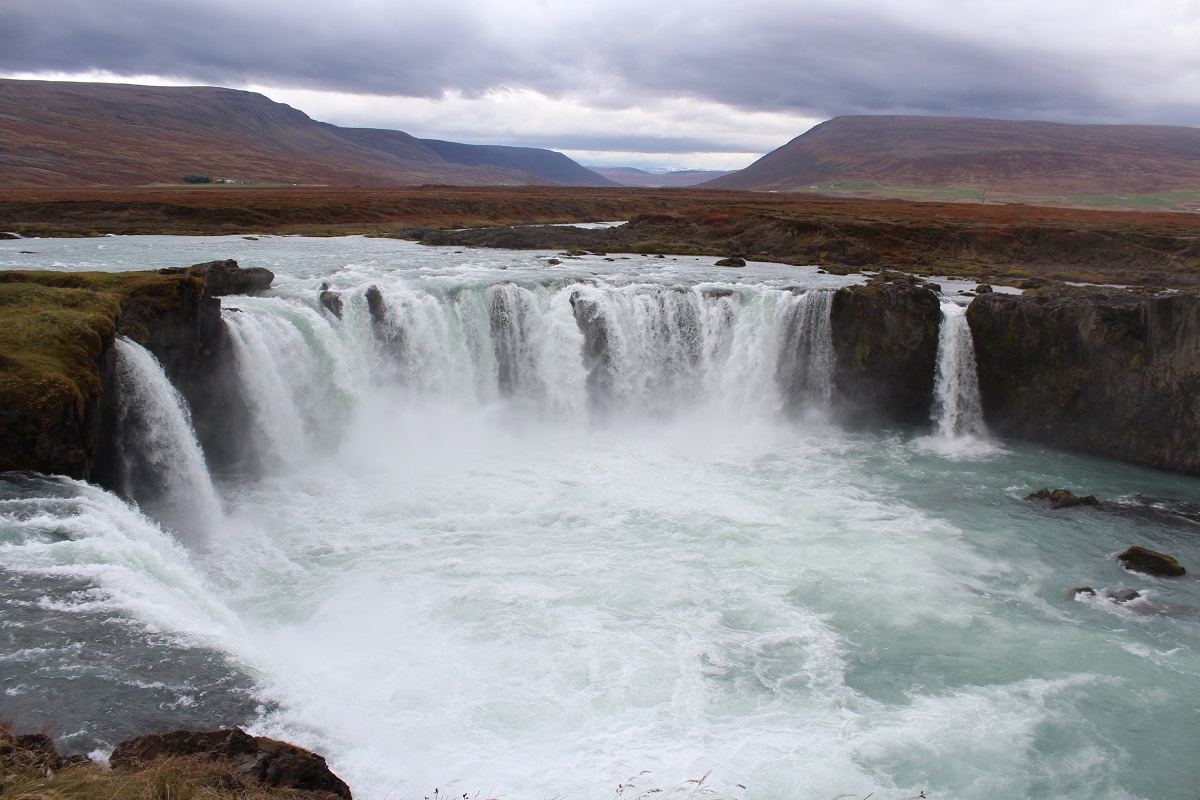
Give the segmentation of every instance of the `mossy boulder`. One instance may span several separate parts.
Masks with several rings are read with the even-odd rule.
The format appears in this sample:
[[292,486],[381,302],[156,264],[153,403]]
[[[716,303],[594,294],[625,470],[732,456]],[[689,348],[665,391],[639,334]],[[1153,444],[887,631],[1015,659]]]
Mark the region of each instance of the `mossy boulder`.
[[170,268],[159,270],[160,274],[185,274],[205,280],[208,295],[215,297],[264,291],[270,288],[275,276],[271,271],[261,267],[241,268],[236,260],[228,259],[197,264],[186,268]]
[[1119,562],[1128,570],[1154,576],[1167,577],[1178,577],[1186,574],[1186,570],[1174,557],[1140,546],[1132,546],[1117,557]]
[[1080,506],[1099,506],[1099,501],[1094,495],[1078,496],[1066,489],[1056,489],[1052,491],[1045,487],[1025,497],[1028,500],[1047,501],[1052,509],[1059,509]]

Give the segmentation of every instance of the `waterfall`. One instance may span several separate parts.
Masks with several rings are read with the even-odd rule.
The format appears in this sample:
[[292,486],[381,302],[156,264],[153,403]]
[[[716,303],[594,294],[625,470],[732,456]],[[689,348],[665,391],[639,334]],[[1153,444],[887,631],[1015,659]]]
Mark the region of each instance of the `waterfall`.
[[951,300],[942,300],[942,322],[939,332],[933,406],[931,416],[936,436],[946,439],[983,436],[987,433],[984,424],[972,335],[966,317],[966,308]]
[[[315,453],[339,448],[345,424],[359,424],[362,416],[418,408],[501,408],[527,419],[554,418],[566,421],[620,417],[672,418],[692,411],[761,419],[823,411],[829,404],[833,355],[829,316],[833,292],[754,286],[677,285],[642,282],[621,284],[577,279],[565,281],[423,282],[398,274],[387,282],[344,292],[346,314],[339,320],[294,300],[279,298],[244,299],[225,313],[241,391],[253,414],[249,440],[262,467],[273,472],[306,462]],[[371,410],[358,403],[370,397]]]
[[788,409],[794,411],[819,412],[828,409],[832,391],[832,376],[834,357],[830,312],[832,307],[833,291],[808,291],[789,299],[784,317],[776,378]]
[[223,317],[229,329],[236,369],[253,416],[255,450],[262,464],[275,470],[299,464],[318,444],[336,444],[340,423],[354,406],[363,379],[355,374],[365,372],[360,343],[341,340],[329,320],[312,309],[300,307],[279,299],[262,299],[254,303],[244,302],[236,309],[227,309]]
[[222,517],[221,506],[192,426],[186,402],[169,381],[161,366],[149,351],[123,336],[116,336],[116,378],[118,397],[119,462],[125,494],[135,500],[155,519],[170,528],[191,538],[203,536]]

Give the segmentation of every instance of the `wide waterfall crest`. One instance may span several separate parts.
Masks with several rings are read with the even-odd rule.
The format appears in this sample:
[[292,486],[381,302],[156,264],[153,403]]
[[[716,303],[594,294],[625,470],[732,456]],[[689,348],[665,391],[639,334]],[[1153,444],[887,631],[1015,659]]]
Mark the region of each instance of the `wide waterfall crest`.
[[972,335],[966,317],[966,307],[948,299],[941,302],[942,322],[939,332],[933,406],[931,416],[936,436],[946,439],[986,436]]
[[186,402],[170,382],[161,366],[150,352],[130,339],[118,335],[115,339],[119,426],[121,434],[119,465],[125,494],[135,500],[154,518],[168,527],[191,537],[202,537],[222,516],[220,501],[211,480],[203,453],[194,432]]
[[584,413],[666,416],[697,407],[760,416],[828,406],[833,359],[829,320],[832,292],[815,290],[802,292],[764,287],[687,286],[652,283],[607,284],[596,280],[541,285],[506,282],[431,290],[401,283],[380,289],[374,301],[375,380],[402,386],[410,395],[478,402],[504,401],[571,418]]

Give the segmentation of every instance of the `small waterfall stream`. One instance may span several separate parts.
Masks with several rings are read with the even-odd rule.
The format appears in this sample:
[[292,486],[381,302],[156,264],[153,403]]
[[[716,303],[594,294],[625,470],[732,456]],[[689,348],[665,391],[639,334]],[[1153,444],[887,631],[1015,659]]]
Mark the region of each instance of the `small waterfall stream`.
[[187,405],[152,354],[132,340],[119,335],[115,342],[117,357],[116,379],[119,394],[120,462],[126,494],[135,500],[153,517],[168,527],[190,538],[200,537],[222,517],[221,504],[210,478],[204,457],[193,430]]
[[966,308],[950,299],[941,302],[942,320],[939,335],[933,406],[931,414],[935,435],[945,440],[986,436],[972,335],[966,317]]

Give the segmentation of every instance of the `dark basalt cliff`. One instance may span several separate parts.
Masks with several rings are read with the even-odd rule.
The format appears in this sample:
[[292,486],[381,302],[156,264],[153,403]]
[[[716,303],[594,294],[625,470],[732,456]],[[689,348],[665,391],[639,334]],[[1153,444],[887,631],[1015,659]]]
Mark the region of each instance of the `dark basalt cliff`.
[[842,421],[852,424],[887,423],[922,425],[928,422],[933,393],[938,337],[941,314],[938,297],[931,289],[915,284],[891,283],[873,283],[868,285],[843,288],[835,293],[831,310],[831,324],[835,358],[833,381],[833,405]]
[[[269,286],[272,274],[239,270],[235,262],[216,262],[190,268],[138,273],[73,273],[0,271],[0,470],[30,470],[92,480],[116,489],[118,447],[114,437],[118,390],[114,341],[118,332],[150,349],[194,410],[193,420],[210,459],[230,461],[237,456],[221,432],[246,409],[233,387],[227,330],[221,319],[221,302],[214,295],[232,286],[244,291]],[[212,278],[212,290],[202,275]]]
[[1192,294],[1139,295],[1119,290],[1059,290],[1045,294],[1018,296],[985,293],[974,300],[967,313],[973,334],[986,422],[996,434],[1175,471],[1200,474],[1200,297]]

